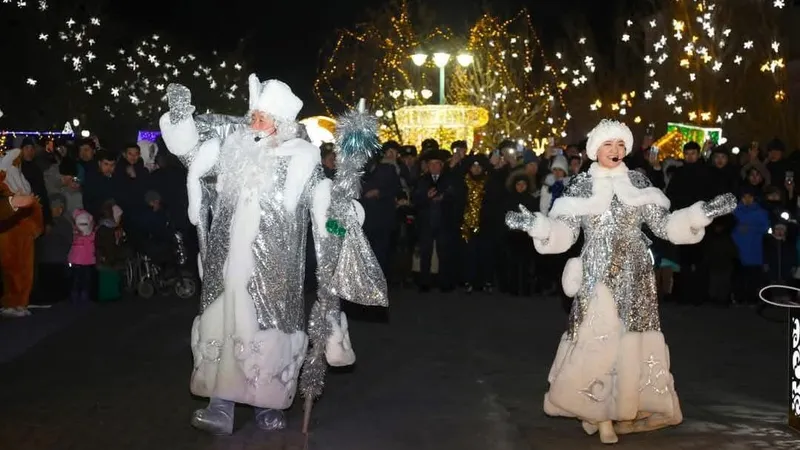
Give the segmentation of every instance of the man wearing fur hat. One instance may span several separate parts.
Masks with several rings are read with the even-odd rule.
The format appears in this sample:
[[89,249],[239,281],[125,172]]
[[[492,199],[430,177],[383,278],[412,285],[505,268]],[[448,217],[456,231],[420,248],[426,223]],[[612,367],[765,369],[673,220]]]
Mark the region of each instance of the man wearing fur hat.
[[[208,202],[213,213],[200,266],[203,283],[200,313],[194,321],[191,338],[194,366],[191,382],[191,393],[211,399],[206,408],[195,411],[191,423],[197,428],[215,434],[230,434],[233,429],[235,402],[255,406],[257,426],[265,430],[279,430],[286,426],[284,412],[292,403],[296,392],[298,374],[305,358],[308,338],[306,333],[303,288],[307,220],[310,214],[316,249],[332,238],[326,231],[328,208],[331,202],[331,181],[325,178],[321,167],[320,150],[309,142],[297,138],[299,131],[296,117],[303,104],[287,85],[275,79],[261,83],[255,75],[251,75],[248,123],[234,128],[221,139],[219,135],[203,140],[194,119],[190,91],[181,85],[170,85],[167,94],[170,110],[159,119],[162,135],[169,150],[188,165],[189,218],[195,225],[207,221]],[[349,344],[346,320],[342,314],[331,323],[340,339],[329,342],[325,354],[330,365],[350,365],[356,358]],[[213,196],[204,191],[201,179],[216,177]],[[354,203],[353,209],[363,223],[363,211]]]
[[583,227],[585,240],[580,257],[570,259],[561,278],[565,295],[575,297],[567,331],[562,337],[548,377],[550,388],[544,399],[544,410],[547,415],[578,418],[587,434],[599,433],[602,443],[616,443],[618,434],[648,431],[682,423],[682,415],[670,368],[669,352],[661,331],[652,259],[648,251],[649,243],[640,230],[644,223],[658,236],[675,244],[693,244],[702,240],[706,228],[714,218],[732,212],[736,205],[736,198],[727,194],[706,202],[702,201],[670,213],[670,200],[640,172],[629,170],[621,160],[632,150],[632,132],[621,122],[603,120],[591,133],[586,147],[589,158],[596,161],[587,172],[577,176],[547,214],[531,213],[523,207],[507,216],[507,224],[513,229],[526,231],[533,239],[536,250],[543,254],[558,254],[567,251],[576,241]]

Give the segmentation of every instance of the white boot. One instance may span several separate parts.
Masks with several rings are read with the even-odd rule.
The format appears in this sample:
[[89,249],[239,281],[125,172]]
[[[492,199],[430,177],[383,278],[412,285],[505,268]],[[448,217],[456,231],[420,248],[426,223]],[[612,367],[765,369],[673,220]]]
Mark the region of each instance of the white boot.
[[342,367],[351,365],[355,363],[356,357],[350,339],[348,329],[348,322],[344,313],[340,311],[338,322],[335,313],[331,313],[326,317],[332,328],[332,333],[328,338],[325,351],[326,359],[329,365],[335,367]]

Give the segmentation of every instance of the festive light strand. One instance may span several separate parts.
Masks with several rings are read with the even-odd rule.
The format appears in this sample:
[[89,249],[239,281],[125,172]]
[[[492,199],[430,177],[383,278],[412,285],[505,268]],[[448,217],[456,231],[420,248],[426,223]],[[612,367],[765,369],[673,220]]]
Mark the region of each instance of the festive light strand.
[[[67,71],[74,79],[60,81],[66,86],[77,87],[83,94],[91,97],[100,103],[104,115],[112,117],[130,112],[153,121],[163,105],[161,100],[169,83],[177,82],[189,86],[200,106],[211,105],[222,100],[244,100],[247,72],[240,62],[222,59],[215,50],[206,58],[178,48],[156,33],[140,40],[130,40],[130,45],[117,48],[111,44],[114,25],[105,25],[107,21],[99,17],[61,17],[49,9],[46,1],[32,2],[3,0],[0,4],[0,15],[10,16],[17,10],[22,13],[36,9],[45,28],[33,31],[43,54],[58,58],[68,67]],[[33,89],[41,85],[35,74],[25,78],[26,85]],[[33,74],[38,67],[29,69]]]
[[408,3],[402,2],[397,10],[388,9],[374,21],[340,33],[314,84],[314,92],[330,116],[335,110],[352,108],[357,98],[367,98],[382,122],[382,138],[397,137],[399,130],[394,112],[403,106],[426,104],[433,94],[429,86],[429,76],[437,76],[431,58],[421,67],[415,68],[410,56],[427,45],[432,49],[467,50],[473,55],[475,66],[464,69],[453,63],[447,70],[447,98],[452,102],[483,107],[489,111],[489,122],[485,130],[479,132],[479,146],[488,148],[507,138],[525,141],[545,136],[565,136],[565,128],[569,118],[555,69],[549,64],[526,11],[520,12],[510,20],[502,21],[490,15],[483,16],[472,28],[465,46],[459,46],[460,40],[445,28],[436,28],[429,33],[418,33],[411,20]]
[[577,51],[568,64],[563,53],[555,54],[565,64],[560,73],[568,84],[566,96],[569,103],[586,96],[588,90],[594,89],[598,96],[583,107],[602,116],[614,115],[640,122],[643,118],[663,125],[671,120],[708,126],[726,124],[732,120],[737,128],[755,128],[769,124],[768,116],[779,118],[786,115],[781,107],[788,100],[785,90],[785,66],[778,26],[784,2],[727,2],[707,0],[675,0],[665,3],[652,17],[626,20],[618,42],[625,50],[639,55],[625,70],[646,74],[643,78],[631,78],[628,85],[616,90],[621,93],[601,98],[602,88],[596,88],[603,76],[619,76],[618,72],[608,67],[597,69],[599,59],[590,49],[590,44],[584,35],[577,39]]

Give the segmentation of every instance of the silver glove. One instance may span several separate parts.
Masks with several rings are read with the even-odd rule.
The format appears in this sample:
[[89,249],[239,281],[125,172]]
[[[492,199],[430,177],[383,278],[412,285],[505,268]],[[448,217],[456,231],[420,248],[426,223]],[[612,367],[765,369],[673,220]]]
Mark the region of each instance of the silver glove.
[[726,193],[718,196],[711,200],[703,204],[702,208],[707,218],[712,219],[732,213],[738,204],[736,196],[730,193]]
[[517,230],[526,232],[530,232],[534,227],[536,219],[536,216],[528,210],[523,205],[519,205],[519,212],[512,211],[507,213],[505,220],[506,225],[513,230]]
[[182,85],[173,83],[168,86],[166,97],[169,108],[170,122],[174,125],[182,121],[194,114],[195,108],[191,103],[191,93],[189,89]]

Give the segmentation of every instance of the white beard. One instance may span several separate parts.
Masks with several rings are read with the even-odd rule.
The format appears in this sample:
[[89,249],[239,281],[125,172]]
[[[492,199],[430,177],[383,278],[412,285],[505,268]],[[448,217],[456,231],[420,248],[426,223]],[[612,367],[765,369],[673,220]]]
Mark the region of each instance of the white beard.
[[221,150],[220,173],[217,184],[217,192],[241,192],[242,189],[257,188],[262,192],[268,189],[272,182],[271,172],[274,160],[274,149],[280,146],[281,143],[276,135],[264,137],[262,133],[248,129],[244,129],[229,136],[225,141]]

